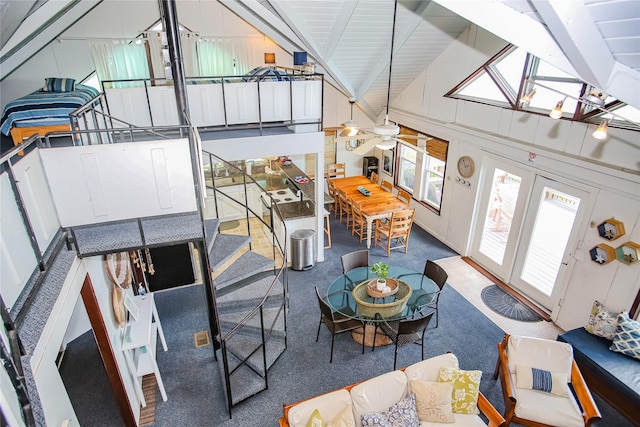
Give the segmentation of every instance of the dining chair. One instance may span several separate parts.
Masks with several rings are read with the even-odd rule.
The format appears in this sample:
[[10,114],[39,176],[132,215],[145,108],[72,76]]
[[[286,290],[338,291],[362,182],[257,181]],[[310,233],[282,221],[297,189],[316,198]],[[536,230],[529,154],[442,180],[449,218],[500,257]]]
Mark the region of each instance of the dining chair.
[[374,246],[379,246],[385,249],[389,258],[391,249],[404,248],[406,254],[408,250],[408,243],[415,212],[415,209],[407,209],[393,212],[390,219],[386,223],[380,219],[376,219],[374,233]]
[[344,216],[347,230],[351,227],[352,215],[351,205],[348,199],[347,195],[345,191],[341,189],[336,189],[339,206],[338,219],[341,224]]
[[333,202],[328,204],[329,211],[334,213],[334,214],[338,215],[339,209],[339,205],[338,196],[336,190],[335,185],[331,180],[327,180],[327,187],[329,196],[333,199]]
[[379,184],[379,176],[376,172],[372,172],[370,176],[370,180],[374,183]]
[[341,256],[342,269],[344,274],[353,269],[359,267],[369,267],[369,250],[358,250],[345,254]]
[[389,192],[392,192],[393,188],[393,184],[390,181],[382,180],[380,184],[383,189]]
[[352,221],[352,236],[356,234],[359,236],[359,242],[361,245],[364,239],[366,241],[368,234],[372,231],[368,229],[367,220],[363,215],[360,209],[360,204],[355,202],[352,199],[351,203]]
[[426,307],[434,309],[436,316],[436,323],[435,327],[438,328],[438,307],[439,297],[448,278],[448,273],[439,265],[431,260],[427,260],[425,266],[424,275],[434,281],[439,289],[433,296],[430,302],[426,306]]
[[[426,329],[434,313],[434,311],[420,316],[393,322],[381,322],[376,325],[376,332],[378,327],[393,341],[395,345],[393,370],[396,369],[397,356],[398,348],[404,345],[412,343],[420,343],[421,347],[421,360],[424,360],[424,340]],[[375,339],[371,350],[375,351]]]
[[401,200],[408,204],[410,204],[411,199],[412,197],[410,193],[402,189],[399,189],[398,192],[397,197]]
[[590,426],[595,424],[602,418],[599,410],[573,356],[573,349],[570,344],[553,340],[505,334],[504,339],[498,346],[498,358],[493,378],[500,378],[505,406],[504,418],[509,426],[510,423],[537,427],[555,425],[570,426]]
[[[332,362],[333,351],[335,338],[339,334],[355,330],[364,326],[361,321],[353,319],[338,312],[333,310],[329,305],[325,299],[321,297],[317,287],[315,288],[320,310],[320,319],[317,333],[316,342],[318,342],[321,325],[324,323],[330,332],[331,336],[330,364]],[[362,339],[362,354],[364,354],[364,338]]]
[[327,170],[326,177],[329,178],[344,178],[346,175],[345,163],[337,163],[335,164],[331,164],[327,165]]

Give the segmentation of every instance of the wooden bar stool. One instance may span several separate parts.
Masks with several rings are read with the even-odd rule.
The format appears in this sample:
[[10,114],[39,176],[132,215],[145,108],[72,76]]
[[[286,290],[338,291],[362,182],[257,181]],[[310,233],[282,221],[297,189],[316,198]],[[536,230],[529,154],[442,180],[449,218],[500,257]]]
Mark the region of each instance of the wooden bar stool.
[[327,240],[328,244],[323,248],[326,249],[331,248],[331,240],[330,219],[330,213],[328,210],[324,209],[324,219],[325,223],[324,232],[327,236]]

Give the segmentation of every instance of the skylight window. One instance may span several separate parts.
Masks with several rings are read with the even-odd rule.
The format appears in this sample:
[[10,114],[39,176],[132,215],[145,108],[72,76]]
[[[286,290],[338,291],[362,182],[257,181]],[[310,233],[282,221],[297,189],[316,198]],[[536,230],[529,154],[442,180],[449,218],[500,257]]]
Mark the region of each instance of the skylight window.
[[[546,115],[555,107],[560,108],[562,118],[593,123],[598,123],[605,119],[609,119],[613,125],[638,130],[634,124],[640,123],[640,111],[606,94],[601,95],[605,98],[601,108],[579,101],[596,88],[522,50],[514,46],[508,46],[500,52],[444,96],[453,98]],[[534,88],[536,93],[528,102],[521,102],[522,97]]]

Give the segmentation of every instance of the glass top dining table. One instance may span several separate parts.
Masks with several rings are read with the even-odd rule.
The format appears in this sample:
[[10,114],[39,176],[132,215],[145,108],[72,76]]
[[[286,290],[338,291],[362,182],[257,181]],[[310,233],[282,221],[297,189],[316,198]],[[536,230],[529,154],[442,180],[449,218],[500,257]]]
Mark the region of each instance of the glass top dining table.
[[439,289],[435,282],[421,272],[399,266],[390,265],[388,279],[392,278],[410,287],[412,292],[404,308],[398,313],[384,316],[375,310],[376,304],[386,304],[393,303],[396,299],[396,295],[387,296],[383,298],[374,298],[367,295],[364,300],[368,307],[367,312],[363,313],[362,305],[358,304],[354,295],[353,291],[358,285],[377,279],[376,275],[371,271],[371,267],[357,267],[338,277],[330,284],[327,293],[327,301],[333,310],[345,316],[369,322],[394,321],[405,319],[410,317],[430,303]]

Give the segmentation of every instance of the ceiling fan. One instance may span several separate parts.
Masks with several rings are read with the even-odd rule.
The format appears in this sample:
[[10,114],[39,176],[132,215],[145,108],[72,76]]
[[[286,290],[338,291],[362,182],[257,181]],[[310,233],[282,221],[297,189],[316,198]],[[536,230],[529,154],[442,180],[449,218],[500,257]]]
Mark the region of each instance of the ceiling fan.
[[356,154],[363,155],[375,147],[377,147],[383,150],[393,149],[400,138],[407,138],[416,139],[417,135],[400,135],[400,129],[397,124],[389,121],[389,113],[390,91],[393,52],[397,6],[397,0],[394,3],[391,46],[388,87],[385,118],[384,123],[376,125],[370,130],[358,129],[357,125],[353,120],[353,104],[356,100],[352,98],[348,99],[351,104],[351,119],[344,124],[345,128],[336,139],[336,142],[347,142],[347,150],[352,151]]

